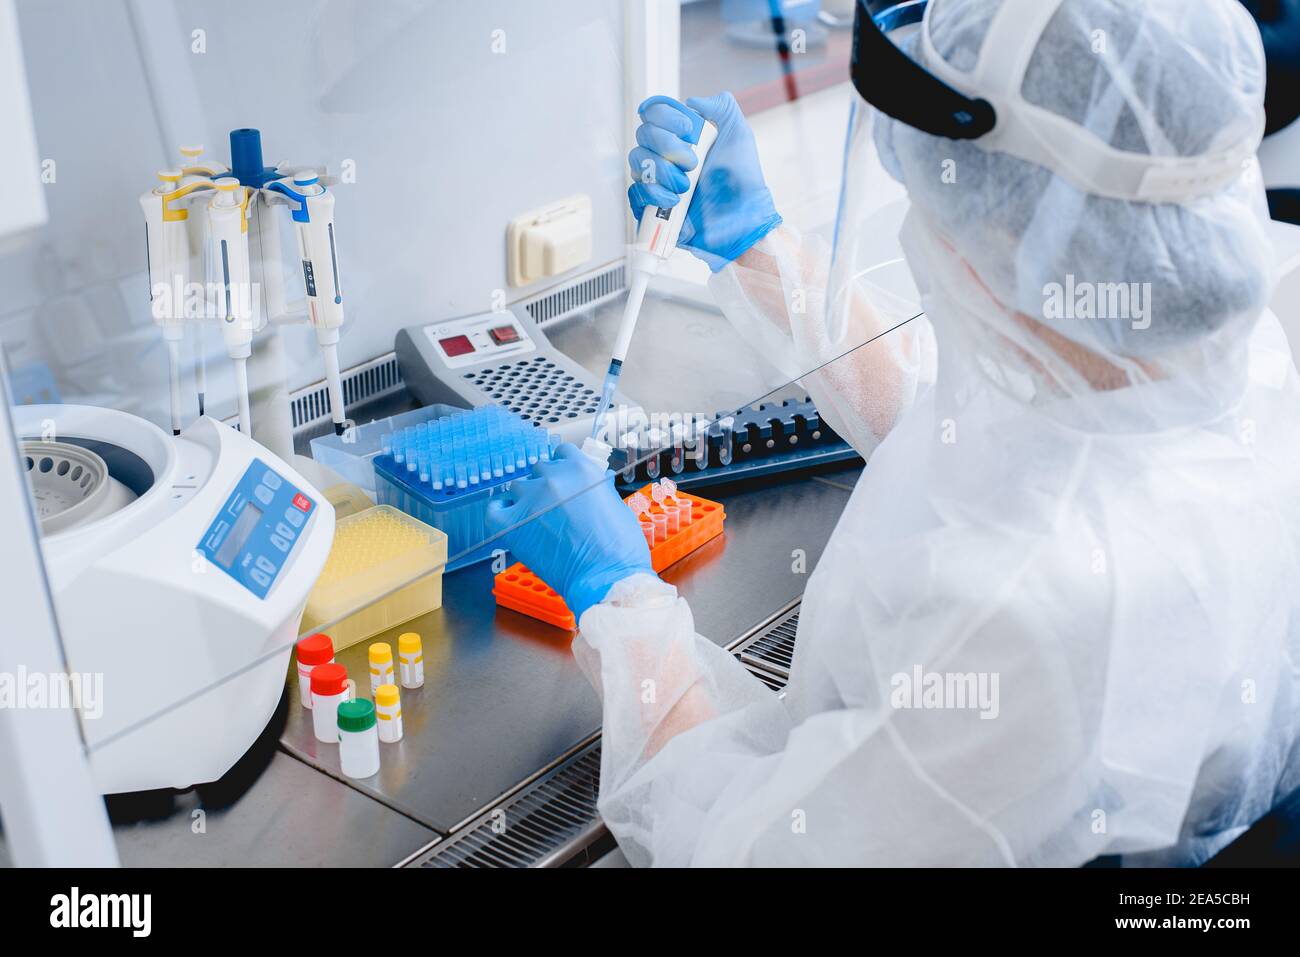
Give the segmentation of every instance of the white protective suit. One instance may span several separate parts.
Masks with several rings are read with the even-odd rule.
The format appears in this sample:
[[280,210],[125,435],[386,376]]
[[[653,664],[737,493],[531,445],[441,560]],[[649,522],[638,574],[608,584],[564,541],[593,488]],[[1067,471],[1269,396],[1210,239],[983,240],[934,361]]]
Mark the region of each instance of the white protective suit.
[[[1229,182],[1180,203],[1124,200],[1053,166],[1053,157],[1002,154],[985,144],[944,142],[875,115],[859,103],[852,124],[835,255],[782,226],[711,281],[727,317],[791,378],[841,357],[803,381],[827,418],[869,461],[806,590],[788,694],[779,699],[714,642],[695,634],[690,609],[671,587],[645,574],[625,580],[583,616],[574,654],[604,698],[601,814],[634,865],[1078,865],[1105,854],[1146,862],[1200,863],[1300,785],[1300,554],[1300,389],[1287,342],[1265,305],[1272,287],[1262,185],[1251,161]],[[1009,94],[1070,121],[1106,147],[1152,157],[1200,156],[1259,138],[1264,63],[1257,29],[1233,0],[1066,0],[1038,25]],[[928,314],[863,347],[906,310],[870,281],[871,196],[855,195],[851,183],[877,151],[912,200],[900,238]],[[981,96],[991,92],[969,75],[998,33],[1002,0],[935,0],[911,55]],[[1049,283],[1150,282],[1146,318],[1062,317],[1045,302]],[[921,673],[997,679],[994,707],[917,707],[902,680]],[[794,290],[826,289],[801,311],[788,308]],[[955,159],[956,183],[937,176],[945,159]],[[1022,104],[993,100],[1009,123]]]

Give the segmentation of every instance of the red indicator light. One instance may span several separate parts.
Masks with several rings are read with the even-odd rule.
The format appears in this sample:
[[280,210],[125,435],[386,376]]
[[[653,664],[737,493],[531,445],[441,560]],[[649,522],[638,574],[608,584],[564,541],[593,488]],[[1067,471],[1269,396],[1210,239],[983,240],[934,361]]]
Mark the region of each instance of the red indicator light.
[[445,353],[449,357],[454,357],[474,352],[474,347],[467,335],[460,335],[439,340],[439,343]]

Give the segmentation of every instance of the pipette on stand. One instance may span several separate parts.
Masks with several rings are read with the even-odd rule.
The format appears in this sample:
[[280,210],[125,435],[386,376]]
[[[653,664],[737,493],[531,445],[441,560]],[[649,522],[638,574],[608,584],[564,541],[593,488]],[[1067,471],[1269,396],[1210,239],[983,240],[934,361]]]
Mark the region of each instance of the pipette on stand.
[[[194,349],[194,373],[199,417],[206,414],[206,396],[207,384],[204,328],[202,324],[196,324],[193,341]],[[202,271],[206,282],[210,282],[210,278],[214,273],[212,264],[211,245],[205,242],[201,247],[204,251],[202,266]]]
[[[201,188],[210,188],[210,181],[230,174],[226,166],[216,162],[208,162],[203,159],[204,147],[200,144],[179,146],[180,161],[179,166],[185,185],[197,184]],[[200,322],[193,331],[193,356],[195,387],[197,394],[198,415],[203,416],[206,412],[206,355],[204,345],[204,326]],[[203,249],[202,275],[209,282],[214,274],[210,244],[205,241],[200,229],[198,234],[191,231],[190,246]],[[199,223],[201,227],[205,226],[197,216],[190,224]]]
[[285,179],[269,184],[268,189],[281,194],[290,200],[302,265],[307,297],[310,322],[315,330],[324,360],[332,421],[336,435],[343,435],[347,427],[337,347],[344,319],[334,223],[335,195],[321,184],[315,171],[305,171],[294,175],[291,186]]
[[642,214],[630,261],[631,279],[628,298],[606,376],[603,384],[601,397],[593,423],[592,438],[597,436],[612,402],[650,280],[675,249],[681,228],[686,218],[700,175],[717,134],[716,128],[699,114],[669,96],[654,96],[642,103],[642,111],[656,103],[664,103],[683,113],[692,122],[692,130],[681,138],[695,146],[697,161],[693,169],[687,172],[688,187],[675,206],[668,209],[646,207]]
[[222,283],[222,330],[228,353],[234,363],[240,432],[252,436],[247,373],[247,360],[251,354],[253,328],[251,274],[249,263],[247,207],[251,191],[233,177],[222,177],[213,184],[216,191],[208,209],[215,261]]
[[219,177],[230,175],[229,169],[222,163],[203,161],[204,147],[200,144],[193,145],[183,145],[179,147],[181,171],[187,176],[196,176],[208,179],[215,179]]
[[152,318],[162,329],[169,360],[169,393],[171,426],[174,436],[181,433],[180,393],[181,345],[184,338],[185,297],[190,281],[190,247],[187,223],[188,211],[180,200],[192,190],[181,187],[182,171],[174,169],[158,171],[159,185],[139,198],[145,218]]

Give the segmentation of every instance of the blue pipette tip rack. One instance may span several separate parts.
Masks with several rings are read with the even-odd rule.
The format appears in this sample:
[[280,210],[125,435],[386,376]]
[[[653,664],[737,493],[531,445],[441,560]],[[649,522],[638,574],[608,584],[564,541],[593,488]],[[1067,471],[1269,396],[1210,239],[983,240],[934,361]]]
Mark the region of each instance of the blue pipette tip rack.
[[[373,460],[379,503],[392,505],[447,534],[449,555],[455,556],[483,542],[487,538],[485,519],[487,502],[517,478],[527,476],[535,464],[550,459],[559,439],[499,406],[486,406],[437,418],[388,433],[381,438],[381,452]],[[448,563],[449,570],[489,557],[496,544],[492,543]]]

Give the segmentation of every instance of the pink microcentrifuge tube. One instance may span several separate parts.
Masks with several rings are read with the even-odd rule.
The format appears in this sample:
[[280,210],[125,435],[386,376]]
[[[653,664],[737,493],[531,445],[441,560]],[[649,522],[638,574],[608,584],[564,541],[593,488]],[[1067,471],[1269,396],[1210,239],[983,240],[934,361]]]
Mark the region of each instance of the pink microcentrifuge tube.
[[680,529],[679,520],[679,507],[675,504],[669,504],[670,500],[663,500],[659,506],[666,517],[667,525],[667,533],[670,535],[676,534]]
[[691,524],[693,520],[693,513],[694,503],[692,499],[681,497],[676,497],[679,515],[679,527],[685,527]]

